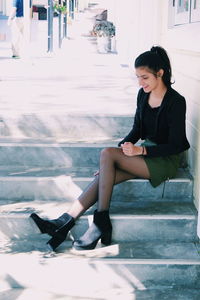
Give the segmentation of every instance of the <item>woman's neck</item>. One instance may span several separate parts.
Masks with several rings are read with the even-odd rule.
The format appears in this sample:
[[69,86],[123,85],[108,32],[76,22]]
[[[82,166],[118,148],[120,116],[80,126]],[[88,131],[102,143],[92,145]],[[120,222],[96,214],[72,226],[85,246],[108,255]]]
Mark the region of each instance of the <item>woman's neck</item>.
[[167,90],[166,86],[163,83],[163,85],[158,87],[158,88],[154,90],[150,93],[149,100],[148,102],[151,107],[156,107],[160,106],[163,100],[165,94]]
[[152,90],[151,95],[152,93],[153,97],[158,98],[163,98],[163,97],[167,90],[167,88],[163,83],[159,85],[158,85],[156,89]]

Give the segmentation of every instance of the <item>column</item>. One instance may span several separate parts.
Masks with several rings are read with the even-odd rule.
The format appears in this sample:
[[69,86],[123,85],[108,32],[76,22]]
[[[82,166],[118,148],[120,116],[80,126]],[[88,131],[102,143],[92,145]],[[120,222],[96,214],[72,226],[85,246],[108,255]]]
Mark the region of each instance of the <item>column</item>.
[[31,14],[30,1],[24,0],[23,0],[24,18],[24,42],[23,57],[29,57],[30,53],[30,30],[31,22],[30,17],[31,19]]

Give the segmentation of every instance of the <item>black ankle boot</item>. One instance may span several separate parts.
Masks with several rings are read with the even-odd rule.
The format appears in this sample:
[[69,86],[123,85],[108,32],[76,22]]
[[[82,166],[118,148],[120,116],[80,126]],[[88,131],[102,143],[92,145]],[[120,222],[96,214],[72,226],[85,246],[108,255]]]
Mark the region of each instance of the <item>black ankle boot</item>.
[[39,217],[36,213],[32,213],[30,217],[34,222],[37,226],[41,232],[42,233],[46,233],[52,236],[53,236],[56,230],[62,226],[67,222],[68,222],[70,216],[66,213],[62,214],[59,218],[51,220],[43,219]]
[[112,230],[112,226],[109,215],[109,211],[105,211],[99,212],[95,209],[93,222],[92,224],[88,229],[84,235],[78,240],[74,241],[73,245],[76,250],[91,250],[95,248],[99,239],[101,239],[101,243],[105,245],[109,245],[111,244]]
[[68,216],[67,220],[66,221],[62,226],[55,230],[55,231],[52,236],[52,237],[47,243],[53,251],[54,250],[66,239],[66,238],[71,228],[75,225],[75,221],[74,218],[67,214]]

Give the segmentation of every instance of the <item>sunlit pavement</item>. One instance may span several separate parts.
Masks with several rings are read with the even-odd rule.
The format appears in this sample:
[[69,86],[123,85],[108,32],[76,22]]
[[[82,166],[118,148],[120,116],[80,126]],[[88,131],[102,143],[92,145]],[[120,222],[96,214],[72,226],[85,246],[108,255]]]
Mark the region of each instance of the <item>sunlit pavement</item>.
[[133,113],[135,106],[135,95],[138,88],[137,83],[133,78],[134,74],[132,69],[121,66],[119,56],[115,53],[103,54],[99,54],[97,50],[95,38],[89,36],[93,25],[92,14],[89,10],[83,13],[79,13],[72,25],[69,25],[69,38],[64,40],[61,49],[58,49],[55,43],[55,50],[53,54],[49,54],[39,48],[39,41],[32,42],[24,58],[17,60],[10,59],[11,51],[8,50],[6,56],[4,51],[0,47],[0,57],[5,58],[0,60],[1,68],[0,78],[1,92],[1,114],[12,112],[23,114],[38,113],[42,114],[59,113],[93,113],[100,114],[129,115]]

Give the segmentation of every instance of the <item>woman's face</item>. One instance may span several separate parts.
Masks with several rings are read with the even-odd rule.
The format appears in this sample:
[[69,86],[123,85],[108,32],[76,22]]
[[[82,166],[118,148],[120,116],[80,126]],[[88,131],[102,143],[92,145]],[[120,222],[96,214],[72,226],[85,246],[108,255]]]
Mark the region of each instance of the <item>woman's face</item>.
[[157,88],[161,81],[161,77],[159,73],[159,72],[156,74],[154,74],[149,70],[145,67],[138,67],[140,68],[136,68],[136,76],[138,80],[139,85],[143,88],[144,92],[148,93],[156,89]]

